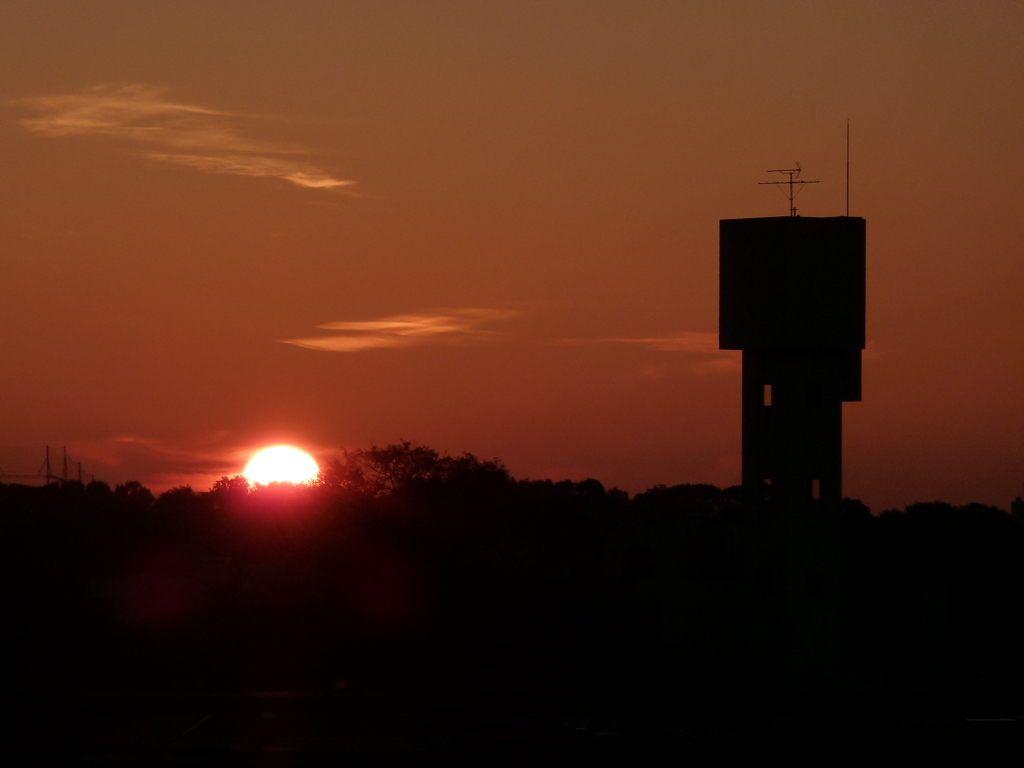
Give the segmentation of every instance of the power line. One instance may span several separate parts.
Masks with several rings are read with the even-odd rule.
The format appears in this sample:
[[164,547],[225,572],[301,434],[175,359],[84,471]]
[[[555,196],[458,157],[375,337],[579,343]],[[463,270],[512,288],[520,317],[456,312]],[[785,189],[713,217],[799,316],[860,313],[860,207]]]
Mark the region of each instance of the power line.
[[54,484],[62,485],[72,480],[68,476],[68,464],[77,464],[77,479],[81,484],[86,475],[90,478],[90,482],[95,482],[95,474],[83,472],[82,463],[69,457],[65,446],[63,450],[62,470],[60,476],[54,473],[51,465],[50,454],[50,446],[46,445],[45,450],[45,457],[37,472],[32,474],[18,473],[6,473],[0,466],[0,482],[11,480],[43,480],[45,485]]

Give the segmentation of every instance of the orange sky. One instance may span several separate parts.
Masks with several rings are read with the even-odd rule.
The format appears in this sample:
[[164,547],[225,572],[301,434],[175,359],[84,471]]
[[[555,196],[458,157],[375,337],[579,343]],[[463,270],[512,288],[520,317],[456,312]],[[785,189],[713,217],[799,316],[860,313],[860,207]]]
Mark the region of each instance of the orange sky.
[[803,215],[843,214],[845,120],[853,131],[852,213],[868,221],[868,341],[862,402],[845,405],[845,491],[877,509],[930,499],[1007,505],[1024,484],[1024,228],[1023,224],[1024,6],[1015,2],[324,2],[31,2],[0,4],[0,248],[4,257],[0,285],[0,467],[34,472],[46,443],[65,446],[100,478],[113,482],[136,478],[158,489],[239,472],[254,447],[286,441],[319,454],[407,437],[443,450],[501,457],[517,476],[600,480],[636,492],[656,483],[739,482],[740,384],[737,359],[716,351],[718,219],[785,214],[786,204],[763,171],[799,161],[815,184],[797,200]]

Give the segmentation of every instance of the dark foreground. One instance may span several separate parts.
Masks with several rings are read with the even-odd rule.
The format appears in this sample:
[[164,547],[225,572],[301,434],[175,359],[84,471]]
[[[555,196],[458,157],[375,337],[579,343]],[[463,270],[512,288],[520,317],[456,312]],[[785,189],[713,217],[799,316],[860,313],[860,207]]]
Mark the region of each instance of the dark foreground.
[[[619,765],[763,763],[771,756],[911,763],[957,756],[991,763],[996,756],[1024,754],[1024,501],[1015,515],[979,505],[924,504],[875,516],[856,501],[843,502],[841,584],[807,595],[817,611],[842,613],[842,670],[850,682],[829,694],[786,698],[736,693],[786,669],[766,663],[780,647],[750,617],[764,614],[773,581],[757,553],[775,551],[745,514],[738,490],[701,485],[658,487],[632,498],[597,483],[515,481],[501,465],[404,444],[361,453],[362,465],[341,465],[320,486],[251,488],[227,477],[207,493],[178,488],[156,498],[136,482],[112,489],[100,483],[0,488],[0,765]],[[809,685],[826,678],[792,675]]]
[[861,690],[797,699],[749,700],[745,702],[646,701],[641,698],[617,705],[371,695],[344,691],[329,695],[286,692],[213,695],[5,695],[3,737],[6,764],[81,765],[351,765],[355,766],[474,765],[605,765],[720,764],[777,757],[870,761],[959,758],[990,761],[1024,756],[1024,710],[1019,696],[931,690],[905,691],[860,686]]

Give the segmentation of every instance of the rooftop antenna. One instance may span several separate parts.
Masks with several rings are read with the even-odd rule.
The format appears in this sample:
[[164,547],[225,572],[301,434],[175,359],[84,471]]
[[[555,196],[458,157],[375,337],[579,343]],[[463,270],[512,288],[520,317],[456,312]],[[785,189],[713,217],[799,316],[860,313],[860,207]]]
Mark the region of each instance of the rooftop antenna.
[[[772,173],[777,172],[788,176],[788,180],[784,181],[766,182],[760,182],[761,185],[774,185],[780,187],[780,191],[787,195],[790,205],[790,217],[797,217],[797,210],[794,204],[795,197],[802,191],[803,187],[798,185],[820,183],[817,181],[799,180],[801,169],[797,161],[795,169],[773,169],[766,172]],[[785,189],[781,189],[782,185],[788,185],[788,194]]]

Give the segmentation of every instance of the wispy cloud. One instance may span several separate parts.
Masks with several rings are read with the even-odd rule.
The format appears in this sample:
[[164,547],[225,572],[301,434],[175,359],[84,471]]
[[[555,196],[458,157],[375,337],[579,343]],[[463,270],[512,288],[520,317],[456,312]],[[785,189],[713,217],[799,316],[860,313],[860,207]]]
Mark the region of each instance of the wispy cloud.
[[467,308],[428,314],[397,315],[369,321],[338,321],[321,324],[317,328],[338,332],[332,335],[283,340],[281,342],[314,350],[334,352],[355,352],[373,349],[401,348],[427,344],[459,344],[495,336],[495,332],[482,329],[484,324],[509,319],[518,315],[517,311],[485,308]]
[[720,354],[718,334],[713,332],[676,332],[664,336],[654,337],[624,338],[616,338],[608,339],[607,342],[641,345],[657,350],[675,352],[689,352],[707,354]]
[[221,477],[240,473],[252,451],[233,442],[227,433],[217,433],[181,442],[133,435],[119,435],[107,438],[71,440],[67,449],[82,461],[84,469],[99,479],[112,483],[138,479],[157,493],[174,486],[188,484],[199,490],[204,490]]
[[36,115],[19,121],[28,131],[51,138],[78,136],[108,137],[128,143],[150,147],[145,156],[153,160],[183,164],[205,172],[277,178],[308,188],[340,190],[355,183],[336,178],[325,170],[300,159],[309,152],[305,149],[247,137],[237,127],[246,116],[168,100],[160,89],[140,85],[96,86],[71,94],[35,97],[20,103]]
[[[257,440],[223,431],[184,439],[166,439],[124,434],[106,438],[69,440],[68,449],[76,459],[82,459],[84,471],[112,484],[131,479],[140,481],[156,493],[181,485],[191,485],[196,491],[209,489],[220,477],[240,474],[259,447],[290,442],[289,436],[267,436]],[[331,453],[331,449],[304,441],[298,445],[316,457]]]
[[337,180],[325,172],[313,166],[273,158],[239,155],[219,157],[185,154],[154,154],[147,155],[153,159],[184,164],[207,172],[251,176],[259,176],[280,178],[304,187],[330,189],[350,185],[354,182]]
[[582,338],[568,338],[558,340],[554,343],[566,345],[615,344],[639,346],[658,351],[690,353],[700,355],[706,358],[691,365],[691,369],[698,372],[708,373],[740,370],[740,355],[737,351],[719,349],[718,333],[712,332],[697,332],[681,331],[662,336],[648,337],[615,337],[586,339]]
[[[159,460],[162,470],[170,475],[188,474],[215,477],[238,474],[245,462],[245,449],[230,444],[226,434],[222,433],[183,443],[131,435],[118,435],[105,442],[114,455],[121,457],[121,461],[110,462],[116,465],[124,461],[124,456],[147,454]],[[156,475],[163,480],[164,475]]]
[[719,347],[718,334],[714,332],[675,332],[664,336],[650,337],[561,338],[554,343],[562,345],[618,344],[638,345],[662,351],[704,353],[705,354],[718,354],[722,351]]
[[742,370],[741,357],[741,352],[729,350],[724,350],[719,353],[721,356],[695,362],[690,367],[691,370],[700,373],[714,373],[739,372]]

